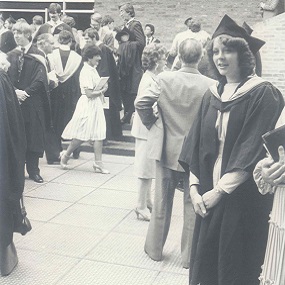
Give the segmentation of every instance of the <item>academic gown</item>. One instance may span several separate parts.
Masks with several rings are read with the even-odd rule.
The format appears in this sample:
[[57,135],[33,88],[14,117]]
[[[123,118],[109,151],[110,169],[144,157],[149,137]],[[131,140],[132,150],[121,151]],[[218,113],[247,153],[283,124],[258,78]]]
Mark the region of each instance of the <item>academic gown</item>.
[[[251,175],[244,183],[239,186],[230,194],[224,195],[219,203],[209,211],[209,215],[204,219],[197,215],[194,229],[190,265],[190,275],[189,284],[214,285],[257,285],[265,250],[268,228],[268,217],[272,204],[272,197],[263,197],[258,191]],[[200,196],[213,188],[213,169],[218,153],[218,138],[216,129],[217,111],[230,111],[229,119],[222,160],[221,175],[236,170],[243,170],[251,174],[257,162],[265,155],[261,135],[273,128],[280,114],[284,104],[280,91],[271,84],[253,77],[239,87],[245,90],[244,95],[232,101],[224,103],[217,97],[213,95],[215,88],[209,90],[205,93],[199,113],[183,145],[179,161],[185,170],[190,171],[198,177],[200,182],[199,192]]]
[[6,72],[0,69],[0,164],[0,242],[0,265],[3,257],[2,255],[6,248],[12,243],[14,223],[13,214],[19,206],[19,201],[24,189],[24,183],[25,179],[24,172],[26,147],[26,143],[24,123],[17,97],[12,84]]
[[100,77],[104,77],[109,76],[108,85],[108,89],[104,95],[105,97],[109,97],[109,110],[105,109],[106,125],[107,128],[106,133],[106,139],[113,139],[118,138],[122,136],[122,127],[120,121],[120,110],[122,109],[121,104],[120,86],[119,81],[119,77],[117,67],[111,49],[102,43],[97,46],[102,50],[101,59],[98,66],[97,65],[97,70],[100,76]]
[[[73,115],[78,100],[81,94],[79,79],[80,72],[83,66],[82,58],[75,52],[70,50],[67,56],[67,61],[65,66],[62,66],[63,57],[58,49],[59,53],[57,53],[55,49],[51,57],[51,62],[55,61],[59,63],[55,67],[55,71],[58,76],[59,80],[59,84],[55,89],[51,91],[51,103],[52,117],[54,126],[56,133],[60,140],[62,132],[67,124],[71,119]],[[69,63],[69,61],[73,61],[71,55],[76,56],[76,62]],[[63,70],[60,70],[57,66],[61,65]],[[65,68],[67,65],[67,69]]]
[[[20,52],[17,48],[11,51],[7,54],[11,65],[8,71],[8,74],[15,88],[18,89],[25,90],[30,96],[21,104],[21,108],[25,124],[29,124],[29,130],[26,130],[27,146],[27,151],[35,152],[42,156],[45,148],[45,130],[50,127],[51,123],[49,97],[47,73],[46,67],[43,62],[44,58],[39,50],[36,47],[32,46],[24,56],[24,63],[21,71],[19,74],[19,62]],[[42,58],[42,62],[39,58]]]

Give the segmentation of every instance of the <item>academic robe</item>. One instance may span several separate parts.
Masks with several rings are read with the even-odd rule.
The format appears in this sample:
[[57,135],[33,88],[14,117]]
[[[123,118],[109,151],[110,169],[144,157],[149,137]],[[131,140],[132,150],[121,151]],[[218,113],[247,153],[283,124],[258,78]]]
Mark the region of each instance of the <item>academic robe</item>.
[[5,249],[12,243],[14,223],[13,214],[19,206],[19,201],[24,189],[25,174],[24,173],[26,147],[26,143],[24,123],[16,94],[13,86],[7,74],[0,68],[0,164],[1,162],[0,169],[0,256],[1,274],[2,272],[2,267],[1,262],[3,262]]
[[53,125],[56,136],[56,141],[57,149],[50,154],[48,150],[46,152],[48,160],[52,160],[58,158],[60,151],[62,150],[61,145],[61,136],[63,131],[67,124],[71,119],[75,110],[77,102],[81,94],[79,79],[80,72],[82,68],[83,64],[81,56],[76,53],[77,52],[71,50],[67,51],[63,51],[60,49],[56,49],[48,57],[54,69],[56,74],[59,81],[58,86],[51,91],[51,108]]
[[119,77],[117,68],[115,60],[111,49],[101,42],[98,46],[102,50],[101,59],[97,67],[97,70],[100,76],[100,77],[104,77],[109,76],[108,85],[108,89],[104,95],[105,97],[109,97],[109,110],[105,108],[106,126],[107,127],[106,134],[106,138],[111,139],[118,138],[122,136],[122,129],[120,121],[120,110],[122,109],[121,102],[120,86],[119,81]]
[[[265,251],[268,227],[268,217],[272,204],[272,196],[264,197],[259,193],[251,175],[249,179],[239,186],[230,194],[225,194],[217,205],[209,211],[209,215],[203,219],[197,214],[194,229],[190,265],[190,284],[213,285],[259,285],[258,277],[260,273]],[[251,174],[257,162],[265,155],[261,135],[274,127],[284,105],[283,98],[279,90],[270,83],[253,77],[240,86],[237,91],[243,87],[244,95],[232,101],[222,103],[219,98],[218,92],[215,88],[210,89],[205,93],[200,110],[191,130],[183,145],[179,161],[186,171],[191,171],[200,180],[199,194],[202,195],[206,192],[213,189],[213,169],[218,153],[218,138],[216,130],[217,110],[230,112],[222,160],[221,175],[236,170],[243,170]]]
[[29,124],[29,129],[26,130],[27,146],[27,151],[35,152],[42,156],[44,151],[45,143],[45,130],[50,127],[51,123],[49,98],[49,94],[47,72],[42,53],[36,47],[32,46],[24,56],[24,63],[21,72],[19,72],[19,59],[21,52],[17,49],[10,51],[7,55],[11,65],[8,71],[8,74],[13,84],[16,89],[24,90],[31,96],[21,103],[21,108],[25,124]]
[[127,42],[123,42],[119,44],[119,47],[117,52],[118,56],[118,69],[120,80],[121,90],[123,96],[125,92],[126,93],[137,94],[139,84],[143,74],[141,63],[141,54],[137,47],[136,41],[129,41]]

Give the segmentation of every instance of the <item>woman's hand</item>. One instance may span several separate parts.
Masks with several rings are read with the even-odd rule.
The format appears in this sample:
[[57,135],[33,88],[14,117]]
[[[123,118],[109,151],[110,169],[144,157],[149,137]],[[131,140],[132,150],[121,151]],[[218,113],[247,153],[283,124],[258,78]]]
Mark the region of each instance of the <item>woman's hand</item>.
[[279,146],[278,150],[279,156],[279,161],[275,163],[273,159],[271,157],[265,158],[262,164],[262,168],[261,173],[262,177],[265,182],[269,183],[274,186],[285,182],[285,152],[283,147]]
[[196,185],[191,185],[190,190],[190,195],[192,203],[195,213],[199,215],[203,218],[207,216],[208,214],[202,198],[202,197],[198,192],[198,186]]
[[218,204],[218,203],[221,199],[223,195],[223,194],[219,192],[214,189],[213,189],[203,194],[202,198],[204,202],[204,204],[207,210],[208,210],[212,208],[216,205]]

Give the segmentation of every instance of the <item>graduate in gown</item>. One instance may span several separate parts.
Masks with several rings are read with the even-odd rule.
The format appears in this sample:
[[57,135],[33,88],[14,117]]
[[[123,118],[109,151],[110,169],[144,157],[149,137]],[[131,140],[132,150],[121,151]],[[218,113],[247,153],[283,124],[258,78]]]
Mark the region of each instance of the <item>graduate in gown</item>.
[[26,166],[29,177],[38,183],[42,183],[43,179],[40,175],[39,162],[39,158],[42,157],[45,147],[45,141],[46,129],[51,127],[50,115],[49,94],[47,71],[47,68],[45,62],[44,53],[31,44],[30,40],[32,32],[29,24],[22,22],[17,22],[13,27],[13,31],[15,39],[18,45],[16,48],[8,53],[8,60],[11,64],[8,74],[16,90],[16,94],[21,102],[21,108],[25,124],[25,128],[27,141]]
[[[36,42],[38,36],[44,33],[51,33],[54,37],[55,35],[56,42],[58,38],[58,34],[63,30],[66,30],[72,33],[72,29],[69,25],[60,20],[61,14],[61,6],[57,3],[51,3],[48,9],[49,16],[51,20],[47,22],[40,27],[35,35],[34,34],[33,42]],[[73,39],[75,42],[74,38],[73,36]]]
[[193,206],[196,213],[196,218],[191,251],[189,285],[257,285],[265,250],[268,228],[267,218],[272,204],[272,198],[263,196],[258,192],[252,176],[252,172],[258,160],[264,156],[264,150],[262,146],[261,135],[273,128],[279,116],[284,104],[282,95],[279,90],[270,83],[254,75],[255,60],[253,55],[265,43],[252,37],[229,17],[225,15],[214,34],[209,50],[209,57],[214,68],[218,73],[220,80],[219,84],[211,87],[204,95],[200,111],[184,143],[180,157],[180,162],[186,171],[190,171],[190,193]]
[[0,52],[0,164],[0,250],[0,270],[2,276],[10,274],[17,264],[18,260],[16,250],[13,242],[14,220],[14,214],[20,206],[20,201],[24,188],[24,183],[25,179],[24,172],[26,144],[24,124],[18,100],[12,84],[6,72],[8,68],[9,64],[4,54]]
[[[54,50],[48,57],[55,71],[59,83],[57,87],[51,91],[51,108],[53,124],[56,136],[57,146],[56,157],[59,157],[59,153],[62,151],[61,142],[61,136],[63,131],[67,124],[71,119],[75,110],[77,102],[81,95],[79,80],[80,72],[83,66],[82,57],[70,48],[72,44],[73,36],[69,31],[64,30],[59,33],[59,48]],[[79,157],[79,149],[73,152],[74,159]]]

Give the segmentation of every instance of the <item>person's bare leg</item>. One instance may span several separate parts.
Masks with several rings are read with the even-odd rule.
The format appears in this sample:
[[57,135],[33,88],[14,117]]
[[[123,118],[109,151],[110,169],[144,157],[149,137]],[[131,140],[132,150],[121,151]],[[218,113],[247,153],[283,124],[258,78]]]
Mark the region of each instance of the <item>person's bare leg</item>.
[[109,170],[105,169],[102,161],[102,155],[103,141],[101,140],[95,140],[93,145],[94,151],[94,156],[95,160],[93,166],[95,172],[100,172],[98,173],[106,174],[110,173]]
[[72,140],[67,149],[61,156],[61,160],[60,163],[63,168],[66,168],[67,163],[70,157],[74,150],[80,146],[83,142],[83,141],[76,139],[72,139]]

